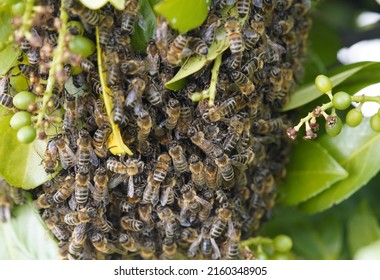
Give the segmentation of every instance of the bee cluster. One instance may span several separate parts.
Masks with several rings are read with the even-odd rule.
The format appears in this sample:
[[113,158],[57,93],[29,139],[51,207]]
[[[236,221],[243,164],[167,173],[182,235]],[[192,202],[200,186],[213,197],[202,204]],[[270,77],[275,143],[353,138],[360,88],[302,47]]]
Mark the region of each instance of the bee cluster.
[[[113,105],[112,116],[107,115],[102,97],[103,93],[99,77],[97,56],[91,55],[85,59],[72,55],[70,63],[64,64],[61,87],[56,86],[54,107],[63,107],[62,132],[50,139],[43,160],[46,173],[55,174],[59,161],[63,169],[50,181],[35,190],[36,202],[48,227],[59,242],[60,254],[63,259],[99,259],[140,257],[144,259],[171,259],[186,256],[192,259],[231,259],[242,258],[239,241],[254,235],[262,222],[268,219],[276,197],[275,181],[285,176],[284,166],[290,148],[283,134],[288,120],[278,111],[295,84],[302,76],[302,61],[305,55],[307,35],[310,25],[307,0],[260,0],[212,1],[207,19],[201,26],[184,34],[177,34],[162,17],[158,17],[153,37],[149,42],[145,54],[136,53],[129,42],[141,17],[138,0],[127,0],[124,11],[118,11],[108,4],[100,10],[90,10],[76,0],[66,0],[66,9],[72,20],[80,21],[85,28],[85,35],[95,42],[94,27],[98,27],[100,45],[104,54],[105,75]],[[230,48],[224,52],[217,79],[215,103],[211,107],[208,100],[193,101],[193,95],[209,88],[212,73],[210,64],[188,78],[186,87],[178,91],[168,90],[164,85],[175,75],[184,59],[194,55],[206,56],[219,31],[224,29]],[[29,40],[21,40],[29,62],[20,64],[18,68],[37,67],[32,72],[23,74],[41,77],[40,72],[49,61],[49,55],[43,61],[34,57],[54,48],[58,34],[55,28],[46,28],[49,18],[33,28],[44,43],[38,48]],[[133,151],[133,156],[115,156],[110,153],[107,140],[111,132],[110,117],[119,126],[124,143]],[[53,18],[59,15],[58,1],[41,1],[47,4]],[[85,93],[79,97],[66,87],[68,77],[74,86]],[[222,16],[222,10],[237,8],[237,16]],[[83,72],[76,74],[69,70],[71,63],[81,66]],[[75,35],[75,25],[70,32]]]
[[24,192],[22,189],[14,187],[9,185],[6,180],[2,177],[0,177],[0,223],[6,222],[10,220],[11,218],[11,210],[14,204],[15,205],[21,205],[25,203]]

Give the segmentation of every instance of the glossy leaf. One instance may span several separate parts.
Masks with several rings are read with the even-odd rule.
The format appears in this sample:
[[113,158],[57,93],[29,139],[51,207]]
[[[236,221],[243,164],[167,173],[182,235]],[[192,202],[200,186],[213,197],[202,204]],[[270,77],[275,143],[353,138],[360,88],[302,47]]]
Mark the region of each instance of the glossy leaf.
[[[10,44],[4,48],[1,52],[0,50],[0,75],[4,75],[10,68],[16,60],[18,56],[19,52],[17,49],[15,49],[13,44]],[[8,9],[0,11],[1,24],[0,25],[0,42],[5,42],[8,38],[12,29],[10,9]]]
[[310,141],[300,141],[293,149],[289,165],[287,167],[287,176],[285,182],[278,187],[282,202],[287,205],[295,205],[307,200],[328,188],[334,183],[347,177],[348,173],[336,161],[327,151],[316,142]]
[[[333,92],[339,91],[338,85],[341,85],[344,90],[349,93],[355,93],[350,91],[349,85],[355,86],[355,89],[358,90],[363,87],[358,88],[357,84],[350,81],[351,78],[355,80],[355,76],[360,72],[361,72],[362,77],[360,85],[364,86],[373,83],[375,80],[380,81],[380,74],[376,73],[376,71],[380,71],[380,62],[361,62],[353,64],[344,66],[337,69],[333,72],[327,75],[331,79],[333,86]],[[290,98],[288,103],[283,107],[282,111],[286,111],[300,107],[314,100],[323,95],[315,86],[314,83],[310,83],[304,86],[303,86],[293,93]]]
[[164,0],[153,7],[156,13],[164,17],[172,28],[178,30],[182,34],[201,25],[206,18],[208,13],[208,9],[211,3],[211,0],[193,0],[189,1],[175,0]]
[[358,250],[354,257],[355,260],[380,260],[380,240],[378,240]]
[[301,259],[309,259],[314,260],[318,259],[327,260],[339,259],[341,255],[344,242],[344,225],[337,215],[331,213],[312,217],[301,212],[293,207],[286,207],[276,206],[272,214],[272,218],[270,222],[264,224],[263,228],[259,233],[260,235],[273,237],[279,234],[284,234],[288,235],[292,238],[294,246],[293,247],[294,253]]
[[39,215],[30,203],[15,208],[14,215],[10,221],[2,224],[0,222],[0,259],[5,260],[43,260],[58,259],[58,248],[56,243],[48,233]]
[[81,3],[88,8],[95,10],[99,9],[109,2],[111,4],[117,9],[120,10],[124,9],[125,4],[125,0],[80,0]]
[[0,125],[1,134],[0,135],[0,175],[6,179],[11,185],[25,189],[32,189],[51,179],[52,177],[46,174],[42,165],[42,159],[46,146],[46,142],[39,140],[37,140],[30,144],[22,144],[17,141],[16,134],[17,132],[10,127],[9,122],[12,115],[5,111],[1,110]]
[[319,212],[339,203],[346,199],[362,187],[373,177],[377,174],[380,169],[380,133],[373,132],[369,125],[369,119],[364,119],[360,126],[353,128],[344,125],[341,134],[336,137],[330,137],[326,135],[320,138],[320,143],[337,161],[348,173],[348,177],[334,184],[328,189],[300,205],[303,210],[310,213]]
[[225,31],[222,29],[217,37],[220,38],[224,38],[224,40],[217,40],[210,46],[209,51],[207,56],[196,55],[192,56],[183,64],[181,68],[177,73],[170,81],[164,85],[169,89],[175,90],[174,85],[179,81],[195,73],[200,70],[206,65],[212,62],[217,56],[221,54],[229,47],[229,43],[225,36]]
[[140,52],[145,53],[146,49],[147,43],[153,36],[154,31],[156,22],[156,16],[152,8],[155,3],[152,3],[152,1],[142,0],[144,1],[140,1],[140,11],[142,18],[138,17],[135,23],[135,32],[131,38],[131,42],[133,49]]
[[357,210],[350,218],[347,223],[348,244],[352,255],[353,256],[362,248],[380,239],[380,228],[376,217],[369,207],[367,202],[363,200],[360,204]]

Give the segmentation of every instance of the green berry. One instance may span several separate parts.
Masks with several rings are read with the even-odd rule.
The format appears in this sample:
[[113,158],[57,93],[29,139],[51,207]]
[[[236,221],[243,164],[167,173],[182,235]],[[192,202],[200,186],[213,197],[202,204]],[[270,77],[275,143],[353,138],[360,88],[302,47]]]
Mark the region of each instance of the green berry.
[[318,75],[315,80],[315,84],[318,90],[324,93],[328,92],[332,90],[332,83],[330,79],[327,76],[323,75]]
[[12,129],[17,130],[18,130],[23,127],[31,124],[31,114],[27,112],[23,111],[18,111],[20,112],[15,113],[10,120],[10,125]]
[[18,2],[20,3],[17,3],[13,5],[12,6],[12,14],[15,16],[22,16],[25,10],[25,4],[22,2]]
[[354,108],[349,111],[346,116],[346,122],[348,126],[354,127],[358,126],[361,122],[363,118],[363,116],[361,110],[357,108]]
[[275,250],[278,252],[282,253],[289,252],[291,249],[293,245],[292,239],[289,236],[285,235],[279,235],[275,237],[273,241]]
[[83,35],[84,33],[84,28],[81,22],[77,21],[69,21],[67,24],[67,28],[72,35]]
[[341,133],[342,127],[342,123],[341,119],[337,116],[335,116],[336,118],[336,122],[332,123],[333,122],[326,121],[325,128],[327,134],[331,136],[336,136]]
[[69,43],[69,48],[71,52],[75,54],[79,54],[83,57],[85,58],[91,55],[95,50],[95,45],[93,41],[88,38],[83,36],[77,35],[78,36],[74,36],[73,40]]
[[13,105],[17,108],[21,110],[26,110],[29,104],[35,101],[36,96],[32,93],[28,91],[23,91],[16,94],[13,99]]
[[351,97],[348,93],[341,91],[339,92],[337,92],[333,97],[332,101],[335,108],[339,110],[344,110],[348,108],[350,106],[351,102]]
[[31,126],[25,126],[21,128],[20,128],[17,133],[17,138],[20,143],[24,143],[26,144],[30,143],[34,141],[36,137],[36,129]]
[[373,115],[370,119],[370,125],[373,130],[377,132],[380,132],[380,115],[377,113]]

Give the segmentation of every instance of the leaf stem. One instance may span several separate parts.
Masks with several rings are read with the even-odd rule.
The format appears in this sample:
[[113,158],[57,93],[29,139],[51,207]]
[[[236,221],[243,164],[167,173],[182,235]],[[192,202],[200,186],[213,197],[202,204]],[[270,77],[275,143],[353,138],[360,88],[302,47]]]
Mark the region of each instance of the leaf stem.
[[116,141],[116,147],[111,147],[110,151],[114,154],[123,155],[128,154],[133,156],[133,153],[124,143],[122,139],[118,125],[114,123],[112,115],[113,104],[110,95],[110,89],[106,85],[106,83],[103,74],[102,57],[102,53],[100,45],[99,36],[99,29],[96,25],[96,38],[97,52],[98,68],[99,76],[103,94],[102,95],[106,109],[107,114],[111,125],[112,133],[110,136],[110,139]]
[[211,71],[211,78],[209,92],[209,106],[214,106],[214,103],[216,95],[216,87],[219,71],[221,65],[222,59],[222,54],[219,54],[215,59],[213,67]]
[[49,73],[49,76],[45,92],[44,92],[41,109],[39,111],[36,126],[37,128],[41,125],[47,109],[47,104],[52,96],[56,80],[56,73],[64,68],[62,67],[63,60],[65,43],[65,39],[67,31],[67,27],[68,15],[64,8],[65,0],[61,0],[60,17],[61,25],[58,31],[59,36],[58,39],[57,46],[54,51],[53,59]]

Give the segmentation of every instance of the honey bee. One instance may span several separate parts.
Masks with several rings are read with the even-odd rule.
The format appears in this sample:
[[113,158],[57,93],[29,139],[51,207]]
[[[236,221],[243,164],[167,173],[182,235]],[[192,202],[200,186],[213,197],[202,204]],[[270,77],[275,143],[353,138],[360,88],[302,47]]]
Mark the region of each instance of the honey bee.
[[48,142],[45,152],[43,160],[43,164],[45,172],[49,174],[52,174],[56,172],[58,167],[58,150],[57,148],[54,140],[52,140]]
[[9,96],[9,80],[7,76],[3,76],[0,81],[0,105],[10,109],[13,108],[13,98],[10,94]]
[[114,23],[113,17],[109,15],[105,15],[107,16],[104,16],[99,26],[99,41],[102,46],[105,47],[108,45],[112,35],[112,26]]
[[137,208],[140,221],[141,221],[145,223],[145,227],[151,228],[153,226],[154,228],[152,214],[153,209],[152,204],[142,204],[140,203]]
[[151,260],[155,258],[156,249],[155,244],[153,240],[146,240],[141,246],[140,252],[140,256],[145,260]]
[[191,137],[191,141],[197,146],[207,155],[212,158],[216,157],[214,155],[220,148],[209,140],[205,139],[204,134],[202,131],[198,131]]
[[138,74],[142,75],[145,74],[148,70],[148,66],[146,61],[144,60],[134,60],[133,59],[126,61],[122,61],[120,64],[120,68],[123,74],[128,75],[134,75]]
[[244,28],[243,33],[244,44],[245,46],[248,50],[254,49],[254,48],[260,39],[261,38],[259,33],[255,32],[255,30],[251,28]]
[[94,134],[92,143],[95,149],[94,150],[95,154],[100,158],[105,158],[107,155],[107,150],[105,144],[108,138],[112,131],[109,125],[107,124],[106,124],[102,127],[97,129]]
[[10,193],[10,196],[15,204],[20,205],[24,204],[25,202],[24,191],[20,188],[12,186],[11,185],[9,189]]
[[75,177],[75,185],[74,192],[75,200],[81,208],[85,205],[88,199],[89,191],[89,189],[93,189],[93,187],[90,181],[90,177],[89,172],[87,168],[83,166],[79,166],[78,169],[77,173]]
[[148,175],[148,182],[143,194],[142,202],[147,203],[151,203],[155,206],[158,202],[159,198],[160,182],[157,181],[153,179],[153,176],[150,172]]
[[210,189],[215,190],[219,188],[220,184],[219,180],[218,179],[218,168],[210,161],[206,160],[205,163],[204,174],[206,186]]
[[122,254],[124,252],[123,251],[117,248],[114,244],[109,242],[107,239],[102,233],[97,232],[93,234],[92,233],[91,240],[92,244],[95,248],[97,250],[105,254],[109,254],[118,253]]
[[216,35],[217,28],[221,26],[222,22],[221,17],[221,15],[216,13],[212,13],[214,14],[209,15],[207,19],[207,22],[202,33],[202,40],[209,46],[214,42]]
[[211,107],[208,112],[208,117],[211,122],[215,122],[220,120],[224,118],[228,118],[232,116],[238,111],[242,109],[246,106],[246,102],[243,97],[239,96],[235,96],[237,97],[233,97],[229,98],[217,107]]
[[118,174],[127,174],[127,167],[124,163],[117,160],[113,157],[109,157],[107,160],[106,164],[106,168],[111,171]]
[[188,106],[182,106],[181,109],[180,115],[177,124],[177,130],[180,136],[185,135],[186,135],[190,127],[193,117],[191,108]]
[[72,211],[74,212],[67,213],[64,217],[64,222],[68,225],[77,225],[81,223],[78,217],[78,212],[76,211]]
[[[115,86],[118,86],[118,82],[120,79],[120,66],[118,62],[117,64],[115,57],[115,53],[111,53],[109,56],[107,64],[108,64],[106,71],[107,75],[107,79],[106,82],[107,86],[111,88]],[[106,60],[107,62],[107,58],[106,56]]]
[[79,16],[86,29],[90,29],[85,27],[87,26],[86,25],[96,26],[99,22],[100,24],[101,16],[99,12],[100,11],[90,9],[86,7],[76,0],[69,0],[65,2],[67,10],[74,14]]
[[154,170],[153,176],[153,180],[159,183],[161,183],[165,178],[172,161],[171,160],[170,156],[166,153],[162,153],[158,158],[156,166]]
[[302,3],[295,3],[292,7],[292,13],[296,18],[300,18],[304,16],[308,13],[309,9],[310,1],[308,4],[307,2],[309,1],[302,1]]
[[219,151],[216,155],[215,163],[218,167],[218,169],[220,172],[222,176],[225,181],[230,181],[234,179],[234,171],[232,166],[230,160],[226,154],[221,151]]
[[191,258],[195,258],[197,254],[197,251],[200,250],[201,252],[206,258],[211,256],[214,259],[220,259],[221,257],[220,249],[219,248],[215,241],[215,239],[210,237],[210,232],[209,234],[210,227],[209,223],[204,223],[200,233],[197,238],[190,246],[188,250],[187,255]]
[[121,30],[123,30],[126,34],[130,35],[134,34],[135,28],[135,23],[137,16],[138,12],[140,8],[138,1],[134,0],[129,0],[125,2],[125,7],[121,20]]
[[263,15],[259,13],[255,13],[252,20],[251,21],[251,26],[255,32],[256,32],[261,36],[263,36],[265,33],[265,20]]
[[203,221],[207,219],[211,211],[212,207],[212,205],[207,201],[200,197],[196,195],[196,191],[194,189],[190,188],[189,190],[185,191],[182,195],[183,201],[182,199],[180,215],[180,220],[185,220],[185,216],[187,211],[190,210],[190,206],[192,202],[197,202],[201,204],[202,208],[199,213],[199,217],[201,221]]
[[135,239],[128,233],[121,233],[118,240],[120,245],[127,251],[131,252],[135,252],[137,251],[137,247]]
[[189,169],[185,154],[184,153],[183,148],[177,143],[174,142],[169,145],[169,155],[171,156],[173,163],[174,169],[177,171],[175,172],[182,173],[187,172]]
[[87,208],[83,208],[77,211],[78,218],[81,223],[87,223],[91,221],[91,220],[95,218],[98,213],[97,209],[96,209],[93,207],[85,207]]
[[283,11],[289,9],[293,2],[293,0],[280,0],[276,2],[275,3],[275,9],[279,11]]
[[251,164],[253,161],[255,157],[255,153],[251,150],[250,149],[242,153],[231,156],[230,160],[231,164],[241,170],[245,170],[247,165]]
[[71,236],[70,242],[68,248],[68,252],[75,257],[80,257],[81,254],[83,250],[83,244],[85,243],[87,235],[86,234],[86,225],[87,224],[83,223],[82,224],[78,224],[75,226]]
[[[146,95],[147,100],[154,106],[158,106],[162,104],[162,94],[154,83],[152,82],[147,86]],[[141,96],[139,96],[140,101],[141,100]],[[138,99],[136,98],[135,98],[136,100]],[[142,94],[142,91],[141,92]],[[141,104],[141,101],[140,102]]]
[[204,56],[208,54],[208,47],[206,43],[201,39],[196,37],[193,38],[192,37],[189,43],[191,47],[190,48],[196,53]]
[[160,202],[162,206],[168,205],[172,205],[173,204],[175,199],[174,188],[176,184],[176,179],[172,176],[168,177],[168,175],[165,179],[164,184],[163,182],[162,190],[160,198]]
[[175,215],[171,209],[167,207],[165,207],[157,209],[157,213],[159,218],[160,219],[164,229],[165,235],[166,237],[170,239],[175,237],[179,231],[180,227]]
[[79,137],[77,140],[77,144],[78,148],[76,154],[77,162],[77,166],[80,167],[87,167],[90,163],[95,166],[99,165],[98,164],[98,159],[92,147],[91,143],[92,143],[91,138],[88,131],[83,129],[81,129],[79,133]]
[[35,202],[35,206],[36,205],[38,209],[45,209],[49,208],[53,205],[54,201],[52,196],[53,195],[44,193],[40,195]]
[[100,167],[96,169],[94,179],[93,177],[94,183],[94,189],[92,198],[96,206],[103,202],[105,206],[106,205],[108,204],[108,183],[109,177],[108,177],[106,169],[104,167]]
[[162,254],[160,255],[160,259],[170,260],[175,258],[177,251],[177,245],[174,241],[174,240],[167,238],[166,237],[163,241],[162,246]]
[[194,228],[188,227],[186,228],[184,228],[181,233],[181,241],[188,243],[194,243],[198,236],[198,232]]
[[99,230],[103,233],[107,233],[113,230],[113,226],[111,222],[107,220],[106,216],[102,213],[101,213],[93,219],[93,222]]
[[258,133],[262,134],[266,134],[283,129],[285,126],[283,119],[284,118],[279,117],[274,119],[268,120],[261,119],[254,123],[254,128],[257,132]]
[[65,98],[64,107],[65,111],[64,116],[62,128],[67,131],[71,131],[76,127],[77,117],[77,105],[76,100],[74,96],[66,93]]
[[176,126],[180,115],[181,109],[179,101],[175,99],[171,98],[170,98],[167,106],[165,109],[165,111],[167,115],[165,126],[168,130],[173,130]]
[[94,71],[95,69],[95,65],[88,59],[82,58],[81,63],[80,61],[80,66],[83,70],[84,71],[88,73],[90,73]]
[[254,57],[243,65],[241,69],[242,73],[243,73],[249,77],[253,77],[253,74],[258,71],[264,68],[264,61],[258,57]]
[[157,46],[154,40],[150,40],[148,43],[147,50],[146,48],[147,58],[146,56],[147,66],[149,75],[153,76],[157,74],[159,71],[160,64],[160,60],[159,51]]
[[288,34],[292,29],[294,25],[294,18],[290,16],[285,20],[281,20],[275,23],[274,27],[273,28],[273,32],[278,36],[280,36]]
[[253,93],[255,89],[255,87],[251,80],[249,80],[249,79],[246,75],[239,71],[235,71],[231,72],[231,77],[235,83],[239,88],[242,93],[246,95],[249,95]]
[[198,155],[192,154],[189,159],[189,167],[191,174],[191,179],[196,186],[198,186],[203,187],[206,183],[204,171],[204,165],[202,161],[200,159]]
[[142,231],[144,229],[144,225],[142,221],[125,216],[121,218],[120,223],[121,227],[127,231],[138,232]]
[[244,18],[245,17],[249,14],[250,10],[250,3],[252,1],[246,0],[237,0],[237,11],[240,18]]
[[146,110],[142,110],[138,115],[137,120],[137,124],[139,128],[138,135],[138,141],[143,142],[141,141],[147,140],[148,137],[152,127],[152,119],[149,114]]
[[53,235],[60,241],[68,241],[70,237],[70,235],[68,231],[61,225],[57,224],[57,220],[56,217],[50,217],[45,220],[46,225]]
[[31,65],[35,65],[39,63],[41,60],[39,52],[39,50],[35,48],[30,48],[26,53],[28,60]]
[[188,48],[187,47],[189,42],[191,38],[190,36],[179,34],[174,40],[171,44],[169,49],[167,53],[167,59],[170,64],[177,65],[181,60],[182,59],[191,55],[192,51]]
[[231,260],[236,259],[240,252],[239,246],[240,236],[240,231],[237,231],[234,227],[233,223],[229,218],[228,223],[227,239],[224,245],[223,252],[223,259]]
[[210,230],[210,234],[212,238],[216,238],[220,237],[222,233],[226,227],[227,223],[231,218],[232,214],[232,211],[228,208],[226,208],[226,205],[223,205],[223,207],[218,209],[217,211],[217,215],[214,220],[213,222]]
[[56,192],[53,196],[53,199],[55,203],[61,203],[67,200],[71,195],[74,191],[75,186],[74,183],[75,178],[71,175],[68,175],[64,180],[63,184],[62,185]]
[[226,30],[227,34],[229,40],[230,50],[232,54],[242,54],[244,47],[243,40],[241,32],[241,28],[239,22],[234,17],[230,17],[226,19],[226,22],[224,26]]
[[224,151],[229,152],[230,152],[234,149],[235,149],[237,144],[240,139],[240,133],[234,130],[232,130],[228,132],[226,137],[223,143],[223,147]]

